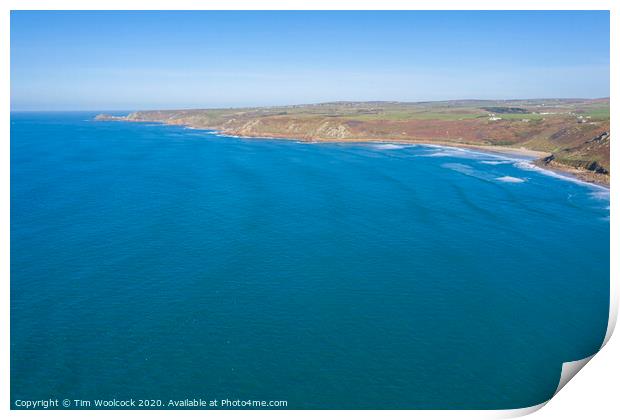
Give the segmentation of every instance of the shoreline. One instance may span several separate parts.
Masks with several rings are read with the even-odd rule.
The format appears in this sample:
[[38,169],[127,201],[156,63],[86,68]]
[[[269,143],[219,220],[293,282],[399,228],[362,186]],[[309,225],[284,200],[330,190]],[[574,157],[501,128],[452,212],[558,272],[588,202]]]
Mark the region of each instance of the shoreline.
[[450,147],[487,152],[498,155],[526,160],[536,167],[576,181],[601,188],[610,189],[610,177],[598,174],[594,172],[557,163],[549,164],[544,163],[545,159],[553,155],[552,153],[523,148],[504,146],[461,143],[443,140],[395,139],[374,138],[356,139],[327,139],[318,137],[314,138],[296,138],[285,136],[266,134],[258,136],[241,135],[232,130],[228,130],[211,127],[198,127],[187,124],[133,119],[129,119],[125,116],[100,119],[100,121],[119,121],[143,123],[151,123],[155,122],[164,125],[184,127],[189,129],[213,131],[220,135],[253,140],[268,139],[286,141],[294,141],[306,143],[372,143],[439,146]]
[[319,138],[305,139],[275,136],[276,135],[252,136],[242,135],[215,128],[203,128],[180,124],[161,123],[165,125],[180,126],[196,130],[209,130],[225,136],[254,140],[266,139],[286,141],[294,141],[306,143],[368,143],[414,145],[440,146],[467,149],[473,151],[489,152],[494,155],[526,160],[539,169],[548,171],[563,177],[601,188],[610,190],[609,177],[604,178],[593,172],[555,163],[551,165],[543,163],[544,159],[552,155],[551,153],[522,148],[490,145],[477,145],[438,140],[428,141],[409,139],[390,140],[386,139],[323,139]]
[[593,186],[610,190],[610,177],[585,170],[556,163],[551,165],[542,163],[539,159],[531,162],[535,166],[543,170],[551,172],[560,176],[568,178]]

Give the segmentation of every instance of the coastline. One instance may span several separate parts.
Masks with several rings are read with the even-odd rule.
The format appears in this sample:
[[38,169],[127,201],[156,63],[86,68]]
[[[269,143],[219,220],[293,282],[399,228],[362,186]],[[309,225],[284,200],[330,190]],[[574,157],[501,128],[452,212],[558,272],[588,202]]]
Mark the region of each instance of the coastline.
[[397,139],[373,138],[338,139],[315,137],[298,138],[268,133],[258,136],[241,135],[234,130],[228,130],[215,127],[199,127],[177,122],[133,119],[128,116],[115,117],[111,116],[96,116],[95,121],[115,121],[152,123],[156,122],[164,125],[177,126],[195,130],[209,130],[225,136],[255,140],[266,139],[312,143],[372,143],[395,144],[412,144],[450,147],[487,152],[498,155],[526,160],[536,167],[564,177],[610,190],[610,177],[583,169],[576,168],[555,162],[548,163],[548,159],[553,153],[533,150],[522,147],[516,147],[462,143],[445,140]]
[[569,178],[605,189],[610,191],[610,176],[600,174],[590,171],[556,163],[550,164],[546,164],[542,159],[538,159],[530,163],[541,169]]
[[[472,151],[487,152],[491,154],[505,157],[522,159],[536,167],[564,177],[610,190],[609,176],[598,174],[591,171],[575,168],[557,163],[549,164],[545,163],[546,159],[552,155],[551,153],[522,148],[488,145],[478,145],[437,140],[430,141],[426,140],[400,139],[396,140],[382,139],[322,139],[318,138],[314,139],[302,139],[287,137],[280,137],[271,135],[265,136],[243,136],[212,128],[207,128],[223,135],[249,139],[264,139],[287,140],[311,143],[367,143],[390,144],[417,145],[440,146],[464,149]],[[198,129],[202,128],[190,127],[187,128]]]

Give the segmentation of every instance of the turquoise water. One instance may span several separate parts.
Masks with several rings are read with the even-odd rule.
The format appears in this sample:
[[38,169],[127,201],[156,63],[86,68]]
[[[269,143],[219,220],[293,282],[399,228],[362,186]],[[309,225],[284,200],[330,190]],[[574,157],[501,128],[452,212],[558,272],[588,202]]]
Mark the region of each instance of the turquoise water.
[[609,192],[542,173],[516,159],[438,147],[367,144],[304,144],[292,141],[238,139],[181,127],[92,120],[94,113],[17,113],[11,119],[11,399],[109,399],[113,398],[286,400],[289,408],[515,408],[537,404],[551,397],[558,383],[562,362],[587,357],[600,347],[607,327],[609,292]]

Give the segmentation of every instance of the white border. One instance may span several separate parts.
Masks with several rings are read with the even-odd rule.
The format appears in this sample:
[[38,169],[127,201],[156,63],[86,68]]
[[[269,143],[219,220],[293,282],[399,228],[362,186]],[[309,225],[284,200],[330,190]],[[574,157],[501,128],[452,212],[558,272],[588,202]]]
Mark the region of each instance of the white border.
[[[348,2],[341,0],[292,1],[278,0],[253,1],[249,0],[232,0],[217,2],[190,0],[154,0],[141,2],[134,0],[92,0],[87,3],[76,0],[58,0],[54,1],[36,0],[4,0],[1,7],[3,12],[0,18],[0,60],[3,82],[1,86],[4,100],[1,104],[2,148],[0,155],[0,209],[2,217],[0,225],[0,267],[2,279],[0,323],[2,330],[0,353],[2,364],[0,384],[0,412],[18,418],[34,418],[40,416],[65,419],[82,417],[107,418],[113,416],[123,418],[146,414],[140,411],[90,411],[86,413],[78,411],[10,411],[9,376],[9,334],[10,260],[9,256],[10,212],[9,192],[10,188],[10,148],[9,143],[10,121],[10,69],[9,64],[10,35],[9,22],[10,10],[141,10],[235,10],[341,10],[350,9],[365,10],[382,9],[407,10],[611,10],[611,97],[616,98],[620,95],[614,75],[618,68],[618,52],[617,44],[620,6],[612,0],[523,0],[519,1],[511,0],[440,0],[428,1],[412,0],[405,2],[394,0]],[[146,415],[150,418],[169,418],[171,414],[197,418],[207,415],[220,418],[237,418],[244,416],[267,419],[292,417],[313,419],[317,416],[332,415],[360,418],[372,418],[389,416],[393,418],[499,418],[523,415],[538,410],[542,405],[516,410],[482,411],[316,411],[208,411],[149,411]],[[618,261],[612,256],[620,255],[618,245],[618,223],[615,215],[610,218],[611,238],[611,301],[610,320],[605,342],[609,341],[616,322],[618,309]],[[590,387],[600,387],[600,394],[604,394],[617,381],[605,367],[599,365],[599,375],[593,378]],[[598,418],[611,418],[617,415],[618,402],[609,398],[609,417],[600,410]],[[574,411],[564,411],[556,404],[552,404],[556,414],[561,414],[563,419],[577,418]],[[616,188],[611,187],[611,213],[617,213],[618,194]],[[612,131],[617,125],[618,113],[612,102],[611,117]],[[620,146],[611,141],[612,167]],[[606,356],[607,363],[618,369],[617,358]],[[620,349],[616,343],[611,343],[617,357]],[[585,402],[573,406],[583,408]],[[579,362],[567,364],[573,368]]]

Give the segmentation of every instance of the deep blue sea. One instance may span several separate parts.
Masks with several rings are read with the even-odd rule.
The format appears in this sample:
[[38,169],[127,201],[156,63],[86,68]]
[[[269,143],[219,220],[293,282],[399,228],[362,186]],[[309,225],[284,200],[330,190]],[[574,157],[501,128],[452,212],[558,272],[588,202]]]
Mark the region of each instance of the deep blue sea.
[[11,117],[11,399],[163,399],[287,400],[289,408],[442,408],[459,409],[516,408],[537,404],[550,398],[558,385],[562,363],[590,356],[600,348],[607,326],[609,302],[609,191],[544,173],[517,159],[442,147],[383,144],[312,144],[293,141],[232,138],[205,131],[148,123],[96,122],[92,113],[14,113]]

